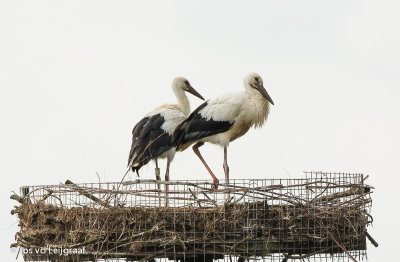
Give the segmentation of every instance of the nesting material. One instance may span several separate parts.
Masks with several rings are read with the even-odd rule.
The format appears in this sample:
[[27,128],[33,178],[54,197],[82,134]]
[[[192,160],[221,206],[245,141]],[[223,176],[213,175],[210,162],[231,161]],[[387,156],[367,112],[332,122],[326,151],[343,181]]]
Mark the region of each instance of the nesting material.
[[[185,261],[210,261],[214,259],[234,259],[253,258],[271,260],[278,258],[282,260],[319,257],[344,258],[352,259],[365,255],[367,234],[366,227],[372,222],[369,214],[371,187],[364,184],[363,175],[311,173],[312,178],[287,180],[235,180],[231,185],[222,185],[218,191],[211,190],[211,185],[206,182],[170,182],[168,195],[162,188],[159,192],[155,181],[136,181],[122,185],[118,183],[92,184],[77,185],[70,183],[54,186],[23,187],[27,196],[15,197],[21,204],[12,211],[18,216],[20,229],[16,234],[16,242],[13,246],[22,247],[24,260],[41,260],[48,261],[60,258],[60,254],[55,254],[51,251],[56,249],[65,250],[70,253],[62,257],[65,261],[92,260],[110,258],[124,258],[129,261],[143,261],[158,258],[166,258]],[[46,254],[25,251],[41,248],[48,250]]]

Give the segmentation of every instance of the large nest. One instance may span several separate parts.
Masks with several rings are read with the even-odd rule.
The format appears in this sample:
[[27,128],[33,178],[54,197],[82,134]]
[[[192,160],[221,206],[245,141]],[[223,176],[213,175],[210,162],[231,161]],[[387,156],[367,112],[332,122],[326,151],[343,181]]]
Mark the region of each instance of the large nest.
[[[25,250],[43,247],[49,251],[45,254],[23,252],[26,260],[51,259],[59,255],[51,253],[51,249],[62,249],[72,254],[63,258],[71,260],[76,258],[94,260],[101,258],[125,258],[131,260],[147,260],[165,257],[176,260],[215,259],[222,258],[227,255],[243,258],[265,257],[275,253],[281,254],[286,259],[303,258],[322,253],[346,253],[350,256],[349,251],[366,250],[366,227],[371,221],[368,208],[370,201],[370,187],[359,184],[347,185],[340,190],[334,187],[336,191],[320,190],[310,198],[282,193],[285,186],[281,185],[259,188],[232,187],[226,192],[218,192],[230,196],[221,202],[214,198],[211,190],[207,190],[208,194],[197,188],[198,192],[188,187],[191,203],[187,200],[184,205],[177,204],[174,199],[189,199],[187,195],[183,197],[173,191],[162,196],[157,187],[152,197],[172,201],[166,202],[156,201],[154,205],[126,205],[119,197],[117,201],[111,201],[110,196],[120,195],[123,191],[114,189],[97,191],[92,187],[64,184],[44,191],[39,201],[32,201],[32,194],[17,199],[22,203],[12,212],[18,214],[20,230],[16,235],[16,246],[21,246]],[[56,196],[57,192],[75,192],[80,196],[90,200],[91,205],[83,205],[79,202],[67,207],[58,195],[54,201],[48,201],[51,196]],[[254,189],[263,193],[254,198]],[[315,189],[316,183],[311,183],[307,186]],[[85,254],[74,254],[83,249]],[[281,197],[280,204],[274,203]],[[142,189],[138,194],[148,191]],[[135,190],[129,190],[131,195]],[[298,186],[305,187],[305,183]]]

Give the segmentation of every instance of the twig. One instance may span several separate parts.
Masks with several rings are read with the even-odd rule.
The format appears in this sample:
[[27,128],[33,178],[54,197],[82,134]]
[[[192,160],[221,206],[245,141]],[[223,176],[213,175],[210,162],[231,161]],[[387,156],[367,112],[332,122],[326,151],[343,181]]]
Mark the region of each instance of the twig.
[[216,206],[218,206],[216,201],[211,199],[205,192],[202,192],[205,197]]
[[[92,244],[98,243],[99,242],[105,239],[103,238],[105,237],[99,237],[91,239],[90,239],[87,241],[73,245],[68,246],[68,248],[76,248],[89,245]],[[57,247],[56,245],[55,247]]]
[[79,186],[78,186],[71,181],[69,180],[68,179],[65,183],[65,185],[70,185],[71,187],[75,187],[78,192],[83,195],[97,203],[104,207],[111,208],[112,206],[105,202],[93,195],[84,190],[79,188]]
[[325,196],[313,199],[310,203],[327,201],[331,201],[338,198],[341,198],[353,195],[360,194],[364,193],[364,188],[360,187],[356,187],[358,188],[353,188],[345,191],[339,192]]
[[332,246],[324,248],[323,248],[310,253],[309,253],[302,255],[296,255],[298,256],[288,254],[286,253],[281,254],[285,257],[286,261],[288,260],[286,259],[304,259],[310,257],[314,255],[323,253],[329,251],[329,250],[334,248],[337,246]]
[[240,196],[242,197],[240,197],[232,203],[234,204],[232,205],[236,205],[238,203],[247,195],[248,191],[246,191]]
[[26,199],[25,197],[21,197],[16,194],[14,194],[10,196],[10,199],[15,200],[22,204],[24,204],[26,200]]
[[199,200],[190,188],[188,188],[193,197],[196,201],[198,204],[200,208],[201,206],[201,202]]
[[379,244],[374,240],[370,234],[366,231],[365,233],[370,242],[376,247],[378,247]]
[[129,241],[133,239],[134,238],[148,234],[149,234],[157,230],[159,230],[159,226],[162,224],[158,224],[154,226],[150,229],[149,230],[138,233],[132,235],[119,240],[118,242],[121,243]]
[[47,198],[53,194],[53,192],[54,191],[50,190],[45,189],[49,192],[47,194],[43,196],[43,198],[38,202],[44,202]]
[[152,254],[148,255],[139,260],[138,262],[144,262],[154,258],[158,255],[156,254]]
[[[348,256],[351,259],[355,262],[357,262],[357,260],[348,252],[346,248],[337,241],[332,234],[321,221],[319,221],[318,217],[313,217],[316,222],[324,229],[329,236],[335,243],[335,244],[343,250]],[[307,210],[306,208],[307,212],[309,212],[308,209]]]

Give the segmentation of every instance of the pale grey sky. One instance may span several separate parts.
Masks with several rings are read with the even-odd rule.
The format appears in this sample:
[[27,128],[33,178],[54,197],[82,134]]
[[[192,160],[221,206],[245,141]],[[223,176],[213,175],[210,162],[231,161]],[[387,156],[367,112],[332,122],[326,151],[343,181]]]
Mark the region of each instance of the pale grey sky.
[[[225,92],[243,89],[242,80],[247,73],[254,71],[261,75],[274,102],[267,124],[261,130],[253,130],[230,145],[228,159],[232,178],[278,178],[301,177],[303,170],[358,172],[370,175],[369,183],[376,187],[372,212],[375,220],[371,233],[381,245],[378,249],[369,246],[369,261],[391,260],[398,243],[393,230],[398,230],[395,202],[399,182],[400,128],[399,115],[400,5],[394,1],[133,1],[0,1],[0,70],[1,172],[4,186],[1,195],[2,225],[0,229],[3,261],[14,261],[15,255],[8,248],[17,229],[16,220],[9,212],[14,204],[8,197],[22,185],[56,184],[69,179],[76,182],[96,182],[98,171],[103,181],[118,181],[124,173],[131,140],[131,129],[142,116],[160,104],[176,102],[171,87],[172,78],[184,75],[207,100]],[[177,154],[171,168],[171,179],[211,179],[191,150]],[[202,147],[203,154],[219,178],[223,178],[223,152],[218,146],[209,145]],[[153,165],[142,168],[142,177],[153,178]],[[193,109],[200,104],[200,100],[190,95]]]

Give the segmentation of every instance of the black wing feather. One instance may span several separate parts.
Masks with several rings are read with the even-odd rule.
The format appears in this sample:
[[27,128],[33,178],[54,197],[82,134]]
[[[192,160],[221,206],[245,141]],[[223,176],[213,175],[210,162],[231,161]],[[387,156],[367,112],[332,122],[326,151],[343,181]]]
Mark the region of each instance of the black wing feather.
[[180,124],[178,125],[173,134],[172,141],[178,150],[181,145],[199,140],[203,138],[227,131],[234,124],[228,121],[215,121],[212,119],[207,120],[198,112],[206,106],[208,105],[208,101],[199,106],[196,110],[194,110],[188,118]]

